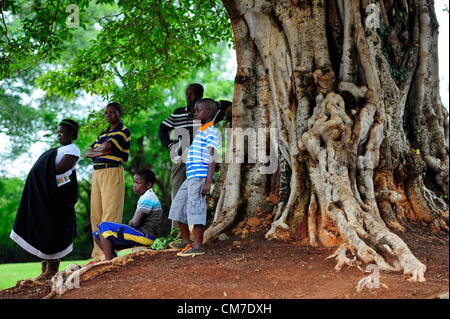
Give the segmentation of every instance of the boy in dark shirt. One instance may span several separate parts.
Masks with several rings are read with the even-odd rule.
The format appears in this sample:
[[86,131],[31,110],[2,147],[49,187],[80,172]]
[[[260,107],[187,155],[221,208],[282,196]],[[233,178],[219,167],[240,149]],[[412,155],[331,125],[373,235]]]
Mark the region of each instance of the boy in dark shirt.
[[[90,216],[91,226],[93,232],[97,230],[96,226],[102,222],[109,222],[120,223],[122,219],[125,191],[125,181],[123,164],[128,161],[131,138],[131,131],[121,122],[122,114],[122,107],[119,103],[113,102],[107,105],[104,111],[105,120],[109,123],[109,127],[99,135],[95,142],[93,142],[87,151],[85,156],[93,160],[93,165],[91,196],[90,206],[91,212]],[[101,260],[103,256],[101,249],[95,244],[91,256],[94,262]]]
[[98,230],[93,233],[94,240],[102,250],[105,256],[105,260],[110,260],[117,257],[115,250],[119,250],[129,248],[140,245],[148,246],[152,244],[157,235],[157,231],[161,218],[162,211],[159,199],[153,191],[152,187],[157,178],[151,170],[141,170],[135,174],[134,178],[133,189],[136,194],[141,196],[138,201],[136,210],[133,217],[127,225],[109,222],[103,222],[98,225]]

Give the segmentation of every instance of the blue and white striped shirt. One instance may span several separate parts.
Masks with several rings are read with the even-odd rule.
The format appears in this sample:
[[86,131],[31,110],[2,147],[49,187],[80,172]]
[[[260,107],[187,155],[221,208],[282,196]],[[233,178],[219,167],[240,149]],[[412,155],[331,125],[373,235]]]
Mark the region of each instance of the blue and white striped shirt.
[[200,127],[195,136],[189,150],[186,163],[186,176],[188,180],[195,178],[206,178],[208,173],[208,165],[210,161],[210,153],[208,149],[210,147],[217,151],[219,147],[220,140],[219,135],[217,130],[214,126],[214,122],[209,122]]
[[137,205],[137,209],[144,209],[148,211],[151,211],[161,209],[161,205],[159,200],[158,198],[152,189],[151,187],[150,189],[145,192],[139,199]]

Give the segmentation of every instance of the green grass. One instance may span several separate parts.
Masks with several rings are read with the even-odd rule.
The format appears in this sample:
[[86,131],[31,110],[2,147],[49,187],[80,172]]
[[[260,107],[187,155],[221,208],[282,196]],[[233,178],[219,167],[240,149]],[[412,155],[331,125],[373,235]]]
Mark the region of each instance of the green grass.
[[[37,277],[41,272],[41,262],[30,262],[28,263],[14,263],[0,264],[0,290],[5,289],[16,286],[17,281]],[[67,266],[73,263],[80,265],[85,265],[91,260],[87,259],[85,260],[74,260],[62,261],[59,267],[60,271],[64,270]],[[131,249],[127,250],[118,251],[118,255],[121,256],[131,252]]]
[[[12,287],[16,285],[17,281],[25,279],[37,277],[41,272],[41,262],[30,262],[28,263],[18,263],[0,264],[0,289],[6,289]],[[83,265],[89,262],[89,260],[80,260],[76,261],[62,261],[59,268],[61,270],[66,269],[64,268],[73,263]]]

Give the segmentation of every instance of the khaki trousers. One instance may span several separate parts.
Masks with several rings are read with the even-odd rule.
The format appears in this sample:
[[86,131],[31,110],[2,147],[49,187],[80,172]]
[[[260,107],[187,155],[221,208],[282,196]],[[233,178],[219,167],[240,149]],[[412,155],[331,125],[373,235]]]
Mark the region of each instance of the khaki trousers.
[[[91,214],[90,219],[92,232],[97,231],[97,225],[106,221],[110,222],[121,223],[123,212],[125,191],[124,174],[123,167],[113,167],[93,171],[92,178],[91,201]],[[101,261],[104,257],[102,250],[94,243],[94,247],[91,256],[94,261]]]

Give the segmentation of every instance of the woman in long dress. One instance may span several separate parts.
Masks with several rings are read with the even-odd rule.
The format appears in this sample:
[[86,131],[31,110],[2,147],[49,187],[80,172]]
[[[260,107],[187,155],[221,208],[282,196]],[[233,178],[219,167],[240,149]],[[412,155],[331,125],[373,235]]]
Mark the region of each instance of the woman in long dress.
[[80,149],[73,142],[77,137],[79,126],[74,120],[64,119],[59,124],[57,130],[57,137],[61,146],[48,150],[41,155],[28,174],[10,238],[28,252],[42,259],[42,273],[35,280],[48,280],[58,271],[60,260],[73,250],[73,239],[77,234],[76,219],[74,207],[77,201],[78,191],[77,178],[75,168],[80,158]]

